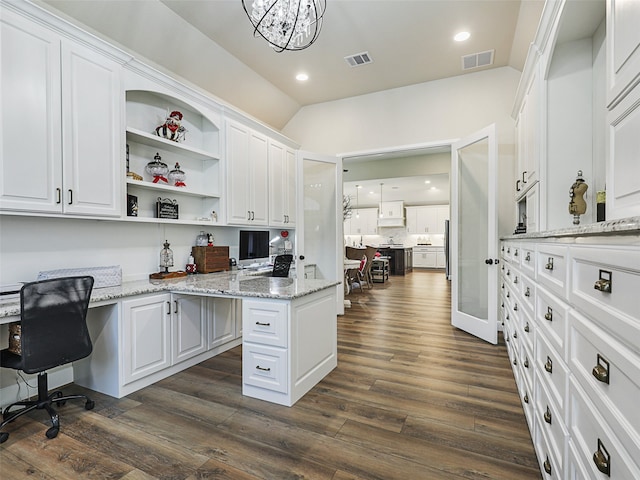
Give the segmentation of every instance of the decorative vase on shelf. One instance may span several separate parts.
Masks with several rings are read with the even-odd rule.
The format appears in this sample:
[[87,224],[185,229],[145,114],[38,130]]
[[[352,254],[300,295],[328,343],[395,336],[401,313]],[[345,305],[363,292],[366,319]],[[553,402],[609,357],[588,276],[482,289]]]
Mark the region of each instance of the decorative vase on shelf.
[[168,178],[170,183],[177,187],[186,187],[186,183],[183,181],[187,178],[185,172],[180,169],[180,163],[176,162],[174,169],[169,172]]
[[157,183],[161,182],[168,183],[166,176],[168,171],[168,166],[161,161],[161,157],[157,152],[153,159],[155,160],[148,163],[145,168],[147,172],[153,177],[153,183]]

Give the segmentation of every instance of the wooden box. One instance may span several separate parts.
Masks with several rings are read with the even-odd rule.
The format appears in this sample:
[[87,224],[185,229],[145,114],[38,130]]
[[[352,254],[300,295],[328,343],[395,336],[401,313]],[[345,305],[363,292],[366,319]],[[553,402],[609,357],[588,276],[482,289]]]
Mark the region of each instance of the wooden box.
[[194,258],[196,265],[197,273],[209,273],[229,270],[229,246],[194,246],[192,249],[192,255]]

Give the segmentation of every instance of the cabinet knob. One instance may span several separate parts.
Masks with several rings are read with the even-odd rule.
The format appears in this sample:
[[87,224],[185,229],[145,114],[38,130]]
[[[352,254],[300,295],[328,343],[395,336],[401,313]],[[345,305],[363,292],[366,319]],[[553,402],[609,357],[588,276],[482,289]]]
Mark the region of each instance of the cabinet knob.
[[523,398],[524,401],[527,405],[529,402],[529,400],[528,393],[525,393],[525,394]]
[[552,271],[554,268],[554,262],[553,257],[548,257],[547,264],[546,262],[545,269]]
[[531,332],[530,331],[529,323],[527,322],[524,328],[524,331],[527,333]]
[[598,437],[598,447],[597,451],[593,454],[593,460],[595,464],[599,471],[609,476],[610,476],[610,467],[611,469],[610,460],[610,456],[608,452],[602,443],[602,442]]
[[549,321],[552,321],[553,319],[553,312],[551,307],[549,306],[548,305],[547,313],[545,313],[544,318]]
[[518,307],[517,303],[516,303],[513,308],[514,311],[518,311]]
[[526,263],[527,262],[530,262],[531,258],[530,252],[527,252],[527,254],[525,258]]
[[530,297],[531,293],[530,292],[530,288],[528,287],[526,287],[526,290],[524,294],[525,297]]
[[552,469],[548,456],[547,455],[545,462],[543,463],[543,467],[546,473],[550,475],[551,475]]
[[604,293],[611,293],[612,289],[612,272],[600,269],[599,272],[599,278],[594,285],[594,289],[598,290]]
[[528,358],[525,358],[524,365],[525,368],[529,368],[529,363]]
[[599,381],[606,384],[610,384],[610,366],[608,361],[598,353],[597,356],[597,364],[593,367],[592,372],[593,376]]
[[547,372],[551,374],[553,370],[553,363],[551,359],[547,355],[547,359],[545,363],[544,367]]
[[553,423],[552,422],[552,415],[550,411],[549,406],[547,406],[546,411],[543,416],[545,422],[549,424]]

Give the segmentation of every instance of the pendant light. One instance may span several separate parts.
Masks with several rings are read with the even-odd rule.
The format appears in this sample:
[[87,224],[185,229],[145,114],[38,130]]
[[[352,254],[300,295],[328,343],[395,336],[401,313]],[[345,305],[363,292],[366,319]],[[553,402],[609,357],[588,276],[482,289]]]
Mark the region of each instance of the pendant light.
[[359,196],[358,189],[362,187],[360,185],[356,185],[356,218],[359,218]]
[[383,183],[380,183],[380,208],[379,217],[382,218],[383,218],[383,209],[382,200],[383,202],[382,191]]

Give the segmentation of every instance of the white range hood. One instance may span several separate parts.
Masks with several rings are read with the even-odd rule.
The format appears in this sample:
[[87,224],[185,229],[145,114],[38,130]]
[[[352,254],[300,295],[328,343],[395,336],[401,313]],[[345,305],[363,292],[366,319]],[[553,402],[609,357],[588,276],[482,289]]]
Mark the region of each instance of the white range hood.
[[380,215],[378,219],[378,228],[387,227],[403,227],[405,224],[404,209],[404,205],[403,201],[393,201],[389,202],[380,202]]

